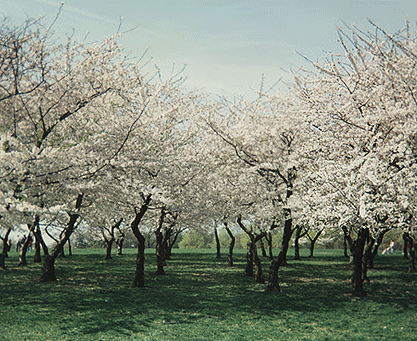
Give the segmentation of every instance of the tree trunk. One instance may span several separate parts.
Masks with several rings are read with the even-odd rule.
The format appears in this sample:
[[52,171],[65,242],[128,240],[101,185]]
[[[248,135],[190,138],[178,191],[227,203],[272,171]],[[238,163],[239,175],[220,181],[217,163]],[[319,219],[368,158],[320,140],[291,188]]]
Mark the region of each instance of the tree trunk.
[[5,259],[6,258],[7,258],[8,253],[7,255],[8,249],[9,248],[8,241],[9,235],[11,231],[11,228],[8,228],[4,237],[3,236],[2,245],[2,252],[0,255],[0,269],[6,270]]
[[38,221],[36,228],[36,234],[34,231],[34,240],[35,238],[34,247],[34,257],[33,262],[36,263],[40,263],[42,262],[41,255],[41,243],[39,239],[39,235],[41,235],[40,227]]
[[273,250],[272,239],[272,235],[269,231],[265,237],[268,243],[269,257],[270,260],[274,259],[273,258]]
[[363,279],[362,277],[363,273],[362,269],[363,263],[363,256],[365,244],[367,238],[369,234],[368,229],[364,228],[360,228],[358,232],[357,239],[352,243],[351,252],[353,257],[352,266],[353,264],[352,275],[352,296],[357,297],[363,297],[367,295],[363,287]]
[[[55,269],[54,264],[55,260],[62,252],[64,246],[70,237],[74,230],[76,222],[79,217],[78,213],[69,213],[69,221],[61,239],[59,241],[55,246],[50,254],[45,257],[44,262],[42,273],[40,280],[42,282],[49,282],[57,280],[55,273]],[[75,208],[77,212],[80,210],[83,198],[83,194],[79,194],[76,203]]]
[[249,277],[254,277],[253,264],[254,257],[253,259],[253,253],[252,242],[248,242],[247,244],[247,248],[246,261],[247,261],[245,269],[245,275]]
[[135,276],[134,280],[133,287],[144,287],[144,274],[145,254],[144,255],[145,247],[145,239],[143,235],[139,232],[141,236],[136,236],[136,237],[138,241],[138,251],[136,259],[136,267]]
[[294,260],[300,260],[300,252],[299,241],[301,237],[301,231],[303,227],[298,225],[297,225],[295,229],[294,249]]
[[281,250],[277,258],[273,259],[270,266],[269,279],[269,283],[266,291],[280,291],[278,277],[278,273],[280,266],[284,265],[286,261],[286,257],[289,246],[289,244],[293,232],[292,227],[291,209],[287,208],[284,208],[284,215],[285,219],[283,235]]
[[108,238],[110,239],[105,239],[106,247],[106,256],[105,260],[109,260],[112,259],[111,253],[112,249],[113,241],[115,240],[112,238]]
[[404,258],[407,259],[409,258],[408,251],[409,249],[408,244],[409,240],[409,236],[408,232],[404,232],[402,236],[403,240],[403,250]]
[[324,228],[322,228],[322,229],[318,231],[315,237],[313,238],[310,237],[309,233],[306,234],[308,238],[310,241],[310,253],[309,258],[313,258],[314,256],[314,250],[315,244],[320,236],[324,230]]
[[71,256],[72,256],[72,252],[71,239],[69,238],[67,242],[68,246],[68,255]]
[[407,238],[409,266],[408,271],[409,273],[413,273],[416,272],[416,268],[415,263],[417,252],[416,253],[417,244],[415,244],[413,238],[408,234],[407,233]]
[[144,273],[145,253],[144,255],[145,247],[145,239],[138,227],[141,220],[148,209],[149,205],[151,201],[151,194],[143,198],[144,201],[139,212],[135,209],[135,217],[131,224],[132,231],[136,238],[138,242],[138,252],[136,258],[136,269],[135,276],[133,284],[133,287],[144,287]]
[[260,243],[261,250],[262,254],[262,256],[266,258],[267,256],[267,255],[264,243],[263,244],[263,239],[261,239],[259,243]]
[[32,227],[30,224],[27,224],[29,231],[29,232],[20,250],[19,255],[19,265],[27,265],[26,255],[29,245],[31,241],[31,235],[30,235]]
[[347,238],[345,234],[343,239],[344,253],[344,257],[349,257],[348,252],[348,247]]
[[123,243],[124,243],[124,239],[123,237],[119,239],[117,245],[117,254],[118,256],[122,255]]
[[380,231],[377,236],[372,252],[368,261],[368,269],[373,269],[374,267],[374,260],[377,254],[378,254],[378,250],[383,241],[383,240],[385,233],[389,231],[390,229],[387,228]]
[[228,260],[228,264],[229,266],[233,266],[233,251],[235,243],[235,238],[233,234],[229,228],[228,227],[226,221],[224,224],[227,232],[231,239],[229,247]]
[[257,251],[256,243],[254,242],[250,244],[252,244],[253,252],[252,250],[253,257],[253,261],[255,273],[255,282],[258,283],[265,283],[264,276],[263,278],[262,267],[261,262],[258,256]]
[[164,270],[164,266],[163,247],[163,235],[161,231],[155,231],[156,239],[156,250],[157,268],[156,275],[163,275],[165,274]]
[[369,235],[369,231],[368,233],[368,237],[367,235],[368,243],[365,248],[364,254],[363,255],[362,276],[362,280],[365,281],[370,282],[370,280],[367,275],[367,271],[371,262],[372,255],[372,251],[376,241],[373,237]]
[[216,258],[219,259],[221,258],[221,254],[220,243],[218,234],[217,229],[217,227],[215,227],[214,230],[216,245]]
[[162,231],[164,220],[166,213],[164,208],[162,208],[161,211],[157,229],[155,230],[156,242],[156,252],[157,268],[156,275],[163,275],[165,274],[164,270],[165,260],[164,253],[165,255],[164,248],[164,237]]

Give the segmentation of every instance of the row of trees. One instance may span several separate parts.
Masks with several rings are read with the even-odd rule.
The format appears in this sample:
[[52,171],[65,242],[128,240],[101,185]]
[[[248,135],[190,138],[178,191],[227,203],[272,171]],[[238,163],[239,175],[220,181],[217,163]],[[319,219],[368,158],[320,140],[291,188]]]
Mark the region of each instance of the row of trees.
[[[26,224],[45,254],[42,281],[56,280],[54,262],[76,228],[101,233],[110,249],[112,244],[123,241],[122,220],[138,242],[137,268],[133,286],[144,286],[144,265],[145,231],[154,230],[157,243],[158,273],[162,273],[171,246],[179,234],[186,229],[198,230],[206,226],[235,224],[249,236],[248,267],[255,265],[255,279],[264,282],[255,244],[261,239],[270,242],[272,230],[281,230],[283,236],[279,255],[271,262],[268,291],[279,290],[278,270],[286,261],[287,250],[294,231],[299,236],[307,231],[313,237],[336,231],[345,235],[353,255],[352,295],[362,296],[367,261],[385,232],[394,228],[404,231],[414,261],[414,246],[417,134],[415,113],[417,104],[415,65],[417,58],[415,40],[409,28],[392,36],[374,25],[374,34],[354,29],[348,33],[339,31],[340,42],[345,51],[344,55],[331,55],[323,62],[313,64],[309,71],[296,73],[294,84],[285,96],[261,92],[255,101],[221,99],[214,101],[197,92],[186,91],[180,74],[164,79],[158,74],[146,74],[126,55],[114,36],[98,44],[88,45],[68,39],[63,45],[55,42],[51,28],[44,29],[39,22],[31,20],[19,27],[12,27],[4,20],[0,30],[0,183],[1,223],[7,234],[18,224]],[[65,227],[55,247],[49,251],[38,226],[56,222]],[[0,264],[4,268],[4,256]]]

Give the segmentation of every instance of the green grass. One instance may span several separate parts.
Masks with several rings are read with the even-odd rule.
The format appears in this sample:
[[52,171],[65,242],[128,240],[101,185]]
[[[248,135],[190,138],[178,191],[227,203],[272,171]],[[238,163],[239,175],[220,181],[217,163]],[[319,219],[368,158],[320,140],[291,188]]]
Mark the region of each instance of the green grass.
[[[407,274],[407,263],[400,255],[378,256],[375,269],[368,272],[372,282],[364,284],[369,296],[363,299],[351,298],[350,293],[350,269],[341,251],[316,250],[314,259],[304,258],[300,261],[292,261],[291,249],[289,257],[290,266],[280,269],[281,293],[266,293],[264,285],[254,283],[253,279],[244,277],[245,255],[244,250],[236,250],[235,267],[228,267],[225,249],[220,260],[216,260],[214,250],[174,250],[172,260],[168,261],[165,276],[153,276],[156,269],[154,250],[147,250],[146,288],[131,288],[135,266],[135,250],[126,250],[126,254],[108,261],[104,261],[104,250],[75,250],[73,256],[58,260],[56,266],[58,283],[38,283],[41,265],[32,263],[25,267],[18,266],[16,253],[12,252],[6,262],[8,270],[0,272],[0,340],[216,340],[417,340],[417,303],[416,274]],[[264,259],[263,264],[266,279],[270,261]],[[32,260],[32,253],[27,260]]]

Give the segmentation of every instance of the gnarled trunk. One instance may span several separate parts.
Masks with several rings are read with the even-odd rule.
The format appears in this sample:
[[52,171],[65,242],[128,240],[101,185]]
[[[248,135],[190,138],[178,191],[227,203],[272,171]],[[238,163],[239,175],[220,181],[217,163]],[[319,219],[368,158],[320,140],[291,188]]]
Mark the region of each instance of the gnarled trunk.
[[[69,221],[66,228],[63,233],[61,238],[55,246],[50,254],[45,257],[44,262],[42,273],[40,280],[42,282],[47,282],[56,281],[57,279],[56,277],[54,263],[55,265],[55,259],[62,253],[64,246],[70,237],[74,230],[76,222],[79,217],[79,213],[69,213]],[[81,207],[83,196],[83,194],[79,194],[76,203],[75,207],[76,211],[79,211]]]

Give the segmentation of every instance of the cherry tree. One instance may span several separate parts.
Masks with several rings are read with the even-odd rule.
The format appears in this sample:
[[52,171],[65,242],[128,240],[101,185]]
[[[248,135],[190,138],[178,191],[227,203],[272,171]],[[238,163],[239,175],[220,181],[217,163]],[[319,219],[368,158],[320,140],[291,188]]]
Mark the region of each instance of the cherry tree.
[[56,45],[51,41],[52,33],[50,29],[43,29],[40,23],[31,22],[20,29],[5,29],[2,33],[2,61],[1,112],[0,116],[2,153],[0,160],[1,165],[0,184],[2,206],[10,207],[15,211],[23,210],[37,216],[54,209],[63,212],[67,211],[68,224],[62,238],[46,259],[42,281],[56,280],[53,268],[54,260],[70,237],[79,217],[85,190],[92,186],[91,179],[92,175],[105,167],[114,155],[108,155],[106,159],[96,160],[91,158],[91,150],[97,136],[103,132],[103,126],[108,123],[107,116],[123,115],[123,108],[131,104],[131,98],[137,98],[135,91],[142,89],[143,80],[137,67],[124,58],[123,51],[114,38],[105,39],[102,43],[89,46],[68,40],[66,45]]
[[[299,101],[295,98],[277,96],[269,96],[260,92],[259,98],[253,102],[247,102],[243,100],[237,103],[224,102],[215,115],[207,120],[207,124],[222,143],[230,150],[229,154],[240,169],[241,174],[257,178],[258,191],[263,193],[258,199],[269,201],[269,205],[264,205],[264,208],[269,207],[269,213],[263,212],[264,218],[269,217],[271,222],[281,218],[284,222],[282,247],[279,255],[271,264],[268,290],[279,290],[278,281],[278,269],[286,260],[286,256],[293,229],[293,210],[298,207],[298,196],[294,194],[299,173],[298,160],[303,147],[303,142],[308,136],[309,128],[301,114],[298,105]],[[255,187],[249,187],[249,191]],[[273,223],[268,226],[275,226]]]
[[415,186],[404,186],[404,179],[415,179],[415,155],[413,148],[415,137],[415,119],[414,114],[416,103],[414,66],[416,62],[415,45],[414,39],[406,31],[391,35],[374,25],[375,33],[364,32],[354,28],[350,35],[340,30],[340,41],[345,50],[345,56],[331,55],[326,62],[314,64],[319,73],[297,80],[299,94],[310,107],[305,116],[316,132],[310,142],[310,152],[306,154],[305,163],[309,170],[309,179],[312,183],[310,190],[320,193],[321,197],[340,217],[339,224],[356,232],[356,239],[351,241],[351,249],[353,257],[352,296],[366,296],[362,283],[366,276],[363,272],[363,260],[366,241],[370,238],[374,243],[388,227],[402,228],[406,225],[412,229],[406,218],[415,213],[411,198]]

